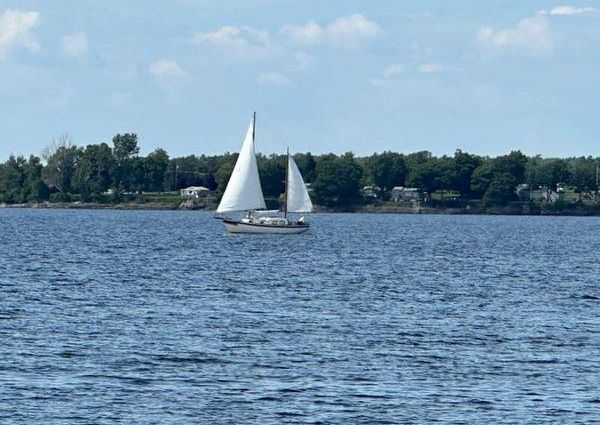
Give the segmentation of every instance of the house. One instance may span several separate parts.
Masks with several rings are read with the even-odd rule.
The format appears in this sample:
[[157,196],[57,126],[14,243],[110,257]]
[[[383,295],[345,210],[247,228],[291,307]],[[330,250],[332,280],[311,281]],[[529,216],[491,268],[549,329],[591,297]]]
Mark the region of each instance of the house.
[[530,189],[530,186],[527,184],[519,184],[516,188],[516,193],[519,199],[525,201],[529,200],[537,202],[548,202],[553,203],[560,199],[564,192],[564,189],[558,185],[556,190],[551,190],[546,186],[539,186],[536,188]]
[[417,188],[409,188],[400,186],[396,186],[391,190],[391,194],[390,199],[394,202],[413,201],[417,201],[422,200],[423,196],[422,192]]
[[197,198],[204,197],[211,191],[207,188],[202,186],[190,186],[190,187],[183,189],[181,189],[181,197],[186,198]]
[[377,186],[364,186],[362,189],[362,193],[364,197],[371,198],[379,198],[380,192],[381,194],[381,190],[382,189]]

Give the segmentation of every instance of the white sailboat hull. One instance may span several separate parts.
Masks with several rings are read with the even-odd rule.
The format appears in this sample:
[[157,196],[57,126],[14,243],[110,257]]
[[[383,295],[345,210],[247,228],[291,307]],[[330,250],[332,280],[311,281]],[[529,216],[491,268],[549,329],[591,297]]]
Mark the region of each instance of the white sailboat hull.
[[227,230],[232,233],[242,233],[265,234],[298,234],[306,232],[309,228],[309,224],[298,224],[276,225],[268,225],[256,223],[251,223],[225,219],[223,222]]

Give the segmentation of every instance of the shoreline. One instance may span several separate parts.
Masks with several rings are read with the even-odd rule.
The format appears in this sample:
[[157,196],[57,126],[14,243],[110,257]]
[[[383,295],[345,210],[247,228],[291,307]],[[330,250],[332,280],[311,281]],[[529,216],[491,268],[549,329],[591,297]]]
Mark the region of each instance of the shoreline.
[[[528,205],[496,207],[462,208],[440,207],[419,207],[396,205],[367,205],[352,207],[338,207],[334,208],[318,206],[315,207],[314,213],[353,213],[376,214],[424,214],[447,215],[508,215],[531,216],[579,216],[600,217],[600,205],[589,205],[575,204],[565,206],[559,209],[548,206],[537,206],[533,208]],[[54,203],[37,203],[0,204],[0,209],[65,209],[114,210],[191,211],[196,210],[214,212],[215,208],[204,205],[196,205],[190,206],[183,203],[159,203],[155,202],[141,203],[113,203],[107,204],[75,202],[60,202]]]

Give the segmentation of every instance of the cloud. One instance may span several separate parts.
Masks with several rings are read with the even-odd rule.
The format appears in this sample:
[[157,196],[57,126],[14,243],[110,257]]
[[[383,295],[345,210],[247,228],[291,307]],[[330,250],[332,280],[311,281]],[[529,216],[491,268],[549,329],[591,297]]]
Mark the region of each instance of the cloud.
[[186,76],[187,74],[177,63],[176,61],[165,59],[160,59],[153,62],[149,67],[149,71],[153,74],[157,76],[176,76],[174,77]]
[[326,42],[334,46],[350,48],[359,45],[366,40],[374,37],[381,32],[379,25],[359,13],[341,17],[323,27],[311,20],[305,24],[290,24],[282,26],[276,35],[272,37],[269,32],[248,26],[224,26],[214,31],[208,32],[198,32],[192,35],[192,43],[212,49],[214,53],[234,59],[253,60],[262,60],[282,52],[286,42],[296,44],[305,47],[317,45]]
[[549,11],[543,10],[539,11],[538,14],[543,15],[575,15],[592,13],[600,11],[600,9],[595,8],[591,7],[585,7],[563,6],[557,6]]
[[199,32],[193,35],[193,43],[215,49],[215,51],[236,59],[263,59],[271,55],[274,51],[268,32],[259,30],[246,26],[225,26],[213,32]]
[[334,45],[346,47],[352,47],[366,39],[372,38],[380,33],[380,27],[374,22],[369,20],[364,16],[360,14],[354,14],[338,18],[326,26],[326,32],[329,39]]
[[360,14],[353,14],[338,18],[323,27],[312,21],[305,24],[295,25],[286,25],[281,28],[279,35],[288,40],[304,46],[315,45],[326,41],[335,46],[340,47],[354,47],[366,40],[374,37],[381,32],[379,25]]
[[418,67],[418,71],[422,73],[430,74],[437,73],[443,70],[444,66],[436,62],[428,62],[422,64]]
[[385,68],[382,74],[383,74],[384,77],[389,78],[395,77],[402,73],[403,71],[403,66],[399,64],[392,64]]
[[301,25],[286,25],[281,28],[280,34],[296,43],[304,45],[309,45],[318,43],[322,41],[325,32],[319,25],[314,22],[308,22],[307,24]]
[[61,38],[61,45],[64,52],[68,55],[77,58],[81,57],[87,53],[88,46],[87,45],[87,38],[85,34],[81,32],[77,32],[72,34],[66,35]]
[[294,57],[296,61],[296,64],[299,69],[305,70],[309,69],[313,67],[315,63],[315,57],[307,53],[303,52],[297,52]]
[[368,81],[373,85],[378,86],[387,86],[396,84],[398,81],[398,76],[404,72],[403,66],[399,64],[391,64],[384,69],[378,77],[372,78]]
[[257,80],[258,83],[266,85],[279,85],[279,86],[288,84],[290,81],[288,77],[280,73],[276,72],[268,72],[260,75]]
[[498,30],[488,27],[481,28],[478,33],[478,38],[481,44],[488,47],[503,49],[513,48],[530,50],[536,53],[547,53],[552,51],[553,47],[548,21],[546,17],[538,14],[537,16],[525,18],[520,21],[515,28]]
[[12,10],[8,9],[0,15],[0,59],[6,56],[9,51],[16,47],[22,47],[27,49],[32,52],[38,51],[40,47],[35,38],[33,32],[33,28],[37,26],[39,18],[38,12],[32,11]]
[[212,49],[214,53],[238,60],[263,60],[283,51],[283,46],[286,42],[295,44],[305,47],[312,46],[326,42],[337,47],[354,47],[380,33],[380,27],[374,22],[369,20],[361,14],[353,14],[336,19],[325,26],[321,26],[313,21],[309,21],[305,24],[290,24],[282,26],[275,36],[271,37],[269,32],[248,26],[224,26],[214,31],[208,32],[198,32],[193,35],[192,42],[203,47]]

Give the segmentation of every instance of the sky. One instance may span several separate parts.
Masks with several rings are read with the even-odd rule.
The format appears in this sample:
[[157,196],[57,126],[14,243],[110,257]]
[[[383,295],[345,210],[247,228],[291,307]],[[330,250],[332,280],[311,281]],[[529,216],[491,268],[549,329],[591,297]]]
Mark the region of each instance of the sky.
[[252,112],[257,111],[256,150],[265,153],[301,152],[326,153],[351,151],[360,156],[387,150],[407,153],[427,149],[436,155],[453,154],[456,149],[493,157],[519,148],[528,155],[559,156],[600,155],[600,0],[558,3],[552,1],[314,0],[45,0],[0,0],[0,161],[12,154],[39,154],[56,139],[66,135],[78,145],[110,141],[115,133],[137,132],[142,155],[162,146],[172,157],[238,151]]

